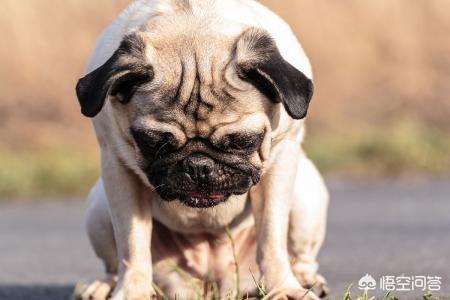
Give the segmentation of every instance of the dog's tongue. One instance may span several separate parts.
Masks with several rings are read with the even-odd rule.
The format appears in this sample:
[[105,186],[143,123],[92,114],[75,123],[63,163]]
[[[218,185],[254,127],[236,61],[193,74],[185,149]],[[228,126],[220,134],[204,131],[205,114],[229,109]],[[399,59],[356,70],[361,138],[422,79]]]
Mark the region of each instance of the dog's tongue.
[[220,199],[225,197],[225,195],[223,194],[210,194],[208,195],[197,192],[193,192],[189,194],[191,197],[207,199],[212,199],[212,200],[216,199]]

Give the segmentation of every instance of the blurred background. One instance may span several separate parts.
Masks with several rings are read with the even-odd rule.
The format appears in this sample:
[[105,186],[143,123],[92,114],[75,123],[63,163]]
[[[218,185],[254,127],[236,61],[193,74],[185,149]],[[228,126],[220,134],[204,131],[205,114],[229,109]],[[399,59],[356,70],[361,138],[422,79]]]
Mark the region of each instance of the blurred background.
[[[309,154],[329,177],[378,178],[405,178],[438,177],[450,175],[450,41],[450,4],[445,0],[415,1],[404,0],[352,1],[338,2],[326,0],[307,1],[289,0],[262,0],[290,23],[307,51],[314,69],[316,92],[308,120],[308,135],[305,143]],[[97,148],[89,120],[82,117],[74,92],[76,81],[82,75],[89,56],[101,31],[131,1],[127,0],[29,0],[25,1],[3,0],[0,12],[0,33],[4,40],[0,52],[0,197],[26,198],[85,193],[98,174]]]
[[[334,294],[330,299],[340,299],[352,282],[352,294],[361,294],[356,285],[360,277],[369,273],[377,279],[387,275],[428,275],[442,277],[441,295],[450,296],[450,213],[450,7],[449,0],[383,0],[371,1],[349,0],[261,0],[290,23],[311,59],[315,75],[315,94],[307,121],[308,129],[305,145],[307,151],[325,175],[332,199],[329,213],[327,239],[320,255],[320,271],[328,280]],[[100,33],[130,1],[126,0],[1,0],[0,35],[3,41],[0,50],[0,299],[17,300],[49,300],[68,299],[76,281],[102,278],[102,268],[89,245],[83,226],[84,197],[98,176],[98,150],[90,121],[81,115],[74,89],[78,78],[82,76],[89,56]],[[420,290],[399,299],[422,299]]]

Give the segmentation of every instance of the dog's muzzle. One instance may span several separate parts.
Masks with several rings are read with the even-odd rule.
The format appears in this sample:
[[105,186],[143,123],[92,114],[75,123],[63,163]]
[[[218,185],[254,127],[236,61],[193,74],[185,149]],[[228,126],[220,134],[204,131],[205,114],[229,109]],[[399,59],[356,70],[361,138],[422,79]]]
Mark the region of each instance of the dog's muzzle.
[[250,188],[260,180],[260,172],[253,170],[247,166],[240,165],[232,166],[216,161],[212,158],[202,153],[194,153],[178,162],[170,165],[162,166],[153,166],[147,174],[150,181],[163,200],[170,201],[178,199],[186,205],[191,207],[202,208],[211,207],[225,201],[232,195],[238,195],[246,193]]

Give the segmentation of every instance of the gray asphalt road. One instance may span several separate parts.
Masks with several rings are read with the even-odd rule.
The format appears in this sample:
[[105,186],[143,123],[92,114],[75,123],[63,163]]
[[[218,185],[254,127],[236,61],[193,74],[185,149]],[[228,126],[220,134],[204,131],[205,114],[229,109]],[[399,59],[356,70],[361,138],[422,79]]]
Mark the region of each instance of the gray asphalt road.
[[[450,296],[450,181],[439,180],[431,182],[410,184],[356,184],[334,181],[329,184],[332,197],[327,238],[321,254],[321,273],[327,277],[334,293],[331,299],[339,299],[350,283],[354,283],[353,290],[357,291],[358,280],[367,273],[377,279],[385,275],[423,275],[442,276],[441,295]],[[101,275],[101,266],[91,250],[84,232],[82,222],[85,203],[82,201],[69,200],[32,203],[0,203],[0,300],[56,300],[68,298],[75,283],[80,279],[87,280]],[[414,299],[420,296],[421,292],[403,293],[401,299]]]

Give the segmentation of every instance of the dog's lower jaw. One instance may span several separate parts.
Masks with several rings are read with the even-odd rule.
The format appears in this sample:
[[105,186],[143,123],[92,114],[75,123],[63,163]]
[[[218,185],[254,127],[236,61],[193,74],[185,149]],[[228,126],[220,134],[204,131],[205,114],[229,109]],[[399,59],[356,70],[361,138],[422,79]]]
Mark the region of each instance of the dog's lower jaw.
[[205,195],[198,195],[190,194],[192,195],[187,195],[180,198],[180,201],[185,205],[189,207],[196,208],[210,208],[219,205],[219,204],[227,201],[230,195],[231,194],[227,194]]
[[247,194],[254,184],[252,180],[248,177],[247,182],[233,187],[230,185],[223,190],[219,190],[203,188],[196,191],[184,191],[168,185],[159,185],[165,187],[159,187],[155,189],[162,201],[167,202],[177,201],[190,208],[211,208],[228,201],[232,197]]

